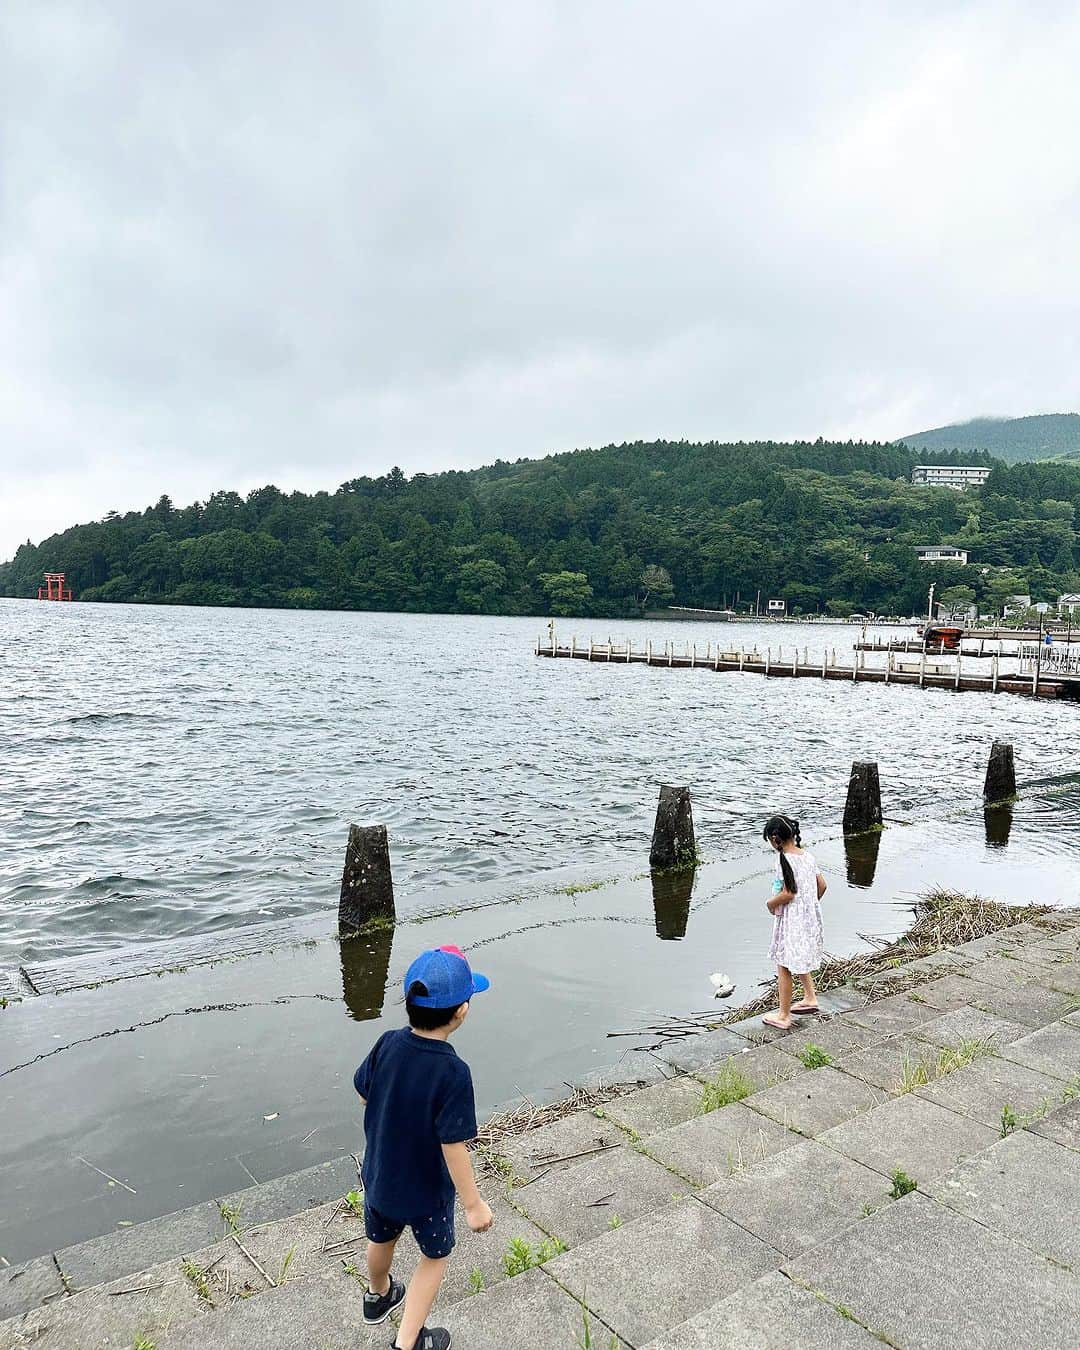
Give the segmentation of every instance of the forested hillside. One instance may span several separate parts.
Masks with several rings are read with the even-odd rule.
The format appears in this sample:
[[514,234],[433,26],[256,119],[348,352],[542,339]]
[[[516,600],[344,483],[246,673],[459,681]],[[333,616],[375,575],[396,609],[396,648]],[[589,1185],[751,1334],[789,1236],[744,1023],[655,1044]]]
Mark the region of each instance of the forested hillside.
[[1080,461],[1080,413],[1037,415],[1010,419],[998,418],[980,418],[907,436],[903,443],[915,450],[957,450],[965,452],[985,452],[1008,463],[1056,458]]
[[[1080,471],[1060,464],[997,465],[984,489],[964,493],[910,485],[909,474],[918,457],[902,445],[818,443],[810,444],[633,443],[462,472],[355,478],[332,492],[286,494],[269,485],[246,495],[220,491],[205,502],[177,508],[166,496],[145,510],[77,526],[34,546],[27,543],[0,570],[0,595],[33,596],[45,570],[64,570],[79,600],[393,610],[627,616],[667,602],[711,608],[783,595],[796,612],[922,612],[929,582],[970,587],[981,601],[998,606],[1014,590],[1053,600],[1060,590],[1080,590],[1075,549]],[[968,568],[928,566],[915,559],[916,544],[960,545],[972,553]]]

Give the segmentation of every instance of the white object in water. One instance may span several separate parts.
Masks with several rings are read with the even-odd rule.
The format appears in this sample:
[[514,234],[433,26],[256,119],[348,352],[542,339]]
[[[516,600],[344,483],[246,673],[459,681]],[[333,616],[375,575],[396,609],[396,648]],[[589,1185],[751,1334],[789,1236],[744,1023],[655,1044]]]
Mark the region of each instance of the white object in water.
[[714,987],[716,998],[727,998],[733,993],[736,987],[735,983],[731,981],[728,975],[720,972],[714,972],[709,977],[711,983]]

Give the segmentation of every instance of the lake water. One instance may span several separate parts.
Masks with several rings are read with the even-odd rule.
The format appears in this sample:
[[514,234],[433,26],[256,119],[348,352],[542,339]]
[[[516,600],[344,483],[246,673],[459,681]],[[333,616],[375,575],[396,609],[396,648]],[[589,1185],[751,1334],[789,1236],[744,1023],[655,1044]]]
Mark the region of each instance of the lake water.
[[[362,1146],[351,1072],[383,1029],[402,1021],[400,979],[419,946],[456,941],[494,981],[457,1038],[474,1072],[481,1115],[525,1092],[540,1101],[655,1039],[650,1027],[671,1017],[727,1010],[711,998],[710,971],[729,972],[743,1003],[769,973],[767,895],[771,858],[759,835],[763,818],[777,808],[797,813],[830,883],[825,905],[827,948],[841,954],[904,929],[914,895],[937,884],[1020,902],[1076,903],[1080,873],[1080,778],[1074,765],[1079,706],[989,695],[536,660],[537,620],[42,605],[0,601],[0,733],[7,790],[0,801],[0,968],[166,938],[213,934],[213,954],[228,955],[230,928],[300,915],[309,941],[235,961],[27,1000],[0,1013],[0,1255],[12,1261],[241,1188]],[[402,920],[395,931],[340,947],[331,934],[349,821],[388,823]],[[695,876],[655,880],[645,868],[659,782],[690,783],[704,865]],[[837,836],[851,759],[879,760],[889,829],[847,847]],[[1015,741],[1023,793],[1014,811],[983,813],[980,784],[993,738]],[[747,643],[848,647],[853,628],[736,627],[722,635]],[[650,623],[619,625],[619,635],[706,642],[716,629]],[[132,1186],[110,1186],[95,1166]]]
[[[659,783],[690,783],[701,849],[710,858],[739,858],[760,847],[760,822],[777,808],[799,815],[811,837],[837,833],[851,760],[879,759],[886,813],[896,818],[934,818],[978,799],[988,746],[997,735],[1016,742],[1020,777],[1045,779],[1073,771],[1080,706],[969,694],[537,660],[532,653],[544,621],[531,619],[45,604],[0,600],[0,734],[5,790],[0,799],[0,967],[315,912],[335,904],[348,822],[387,824],[401,901],[442,886],[514,885],[559,865],[626,872],[645,861]],[[827,644],[846,656],[858,630],[848,627],[619,623],[618,637],[808,645],[812,660]],[[606,638],[610,624],[586,620],[562,623],[561,631]],[[1051,833],[1071,849],[1077,824],[1065,815]]]

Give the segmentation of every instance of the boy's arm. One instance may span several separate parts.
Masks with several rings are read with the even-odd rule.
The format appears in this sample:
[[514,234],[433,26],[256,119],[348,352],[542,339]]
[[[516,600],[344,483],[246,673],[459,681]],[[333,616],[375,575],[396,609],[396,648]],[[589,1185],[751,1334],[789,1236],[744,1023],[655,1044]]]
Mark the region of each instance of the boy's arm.
[[471,1160],[465,1142],[441,1144],[444,1159],[458,1195],[461,1200],[470,1229],[476,1232],[484,1232],[492,1227],[493,1217],[490,1208],[483,1199],[476,1184]]

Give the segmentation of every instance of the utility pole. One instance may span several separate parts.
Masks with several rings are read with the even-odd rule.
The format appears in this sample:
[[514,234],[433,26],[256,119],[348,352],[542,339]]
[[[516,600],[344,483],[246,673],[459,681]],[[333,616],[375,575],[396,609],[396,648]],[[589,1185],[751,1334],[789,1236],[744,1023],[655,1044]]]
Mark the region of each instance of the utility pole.
[[934,616],[933,613],[933,600],[936,587],[936,583],[931,583],[928,596],[928,618],[932,621]]
[[760,613],[760,603],[761,591],[759,587],[756,594],[755,606],[754,611],[755,617],[758,617]]

